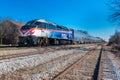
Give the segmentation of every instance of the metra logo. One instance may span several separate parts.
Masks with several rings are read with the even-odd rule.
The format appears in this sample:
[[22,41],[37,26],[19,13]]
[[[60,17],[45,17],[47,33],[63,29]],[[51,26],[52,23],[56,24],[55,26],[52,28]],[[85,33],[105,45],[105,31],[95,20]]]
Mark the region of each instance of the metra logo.
[[62,34],[62,38],[64,39],[67,39],[67,34]]

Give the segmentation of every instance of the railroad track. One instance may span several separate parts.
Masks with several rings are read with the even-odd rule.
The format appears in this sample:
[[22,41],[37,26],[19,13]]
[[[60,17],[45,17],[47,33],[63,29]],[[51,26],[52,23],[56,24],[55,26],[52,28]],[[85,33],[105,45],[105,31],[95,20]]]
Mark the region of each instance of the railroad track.
[[115,66],[114,62],[113,64],[114,60],[110,59],[109,55],[112,54],[108,52],[110,51],[103,49],[102,52],[100,61],[99,70],[98,79],[96,80],[119,80],[120,79],[119,74],[119,69],[117,67],[119,66]]
[[[102,60],[101,62],[102,56],[102,47],[101,50],[95,50],[97,49],[91,50],[91,51],[87,53],[82,57],[74,63],[65,69],[61,72],[57,74],[57,75],[52,78],[52,80],[64,80],[62,79],[69,80],[85,80],[83,79],[87,80],[85,79],[90,80],[101,80],[101,72],[102,74],[101,68],[101,64]],[[88,72],[84,70],[83,71],[83,67],[87,66],[88,70],[90,66],[91,68]],[[88,66],[84,64],[85,63],[89,64],[88,65]],[[95,55],[95,57],[97,58],[93,59]],[[90,61],[90,64],[87,63]],[[92,76],[91,74],[92,72]],[[97,52],[99,53],[96,53]],[[92,61],[94,62],[91,62]],[[94,64],[95,63],[97,64]]]
[[[62,51],[58,51],[59,48],[56,48],[56,52],[54,54],[55,49],[53,52],[54,53],[43,54],[43,55],[47,55],[43,57],[42,55],[40,57],[40,55],[24,58],[18,59],[18,61],[20,61],[20,62],[13,61],[12,59],[9,63],[9,61],[5,61],[5,64],[9,64],[9,66],[10,66],[8,70],[11,70],[11,67],[14,67],[12,68],[17,70],[15,70],[7,73],[3,71],[6,70],[6,69],[3,68],[4,70],[1,69],[3,75],[0,75],[1,76],[0,78],[1,80],[5,80],[8,78],[10,78],[10,80],[13,80],[14,77],[14,80],[18,79],[25,80],[105,80],[107,79],[118,80],[112,76],[114,71],[113,72],[111,67],[110,69],[111,64],[109,58],[107,58],[106,51],[99,46],[98,46],[94,48],[90,48],[87,50],[82,49],[82,50],[79,48],[73,48],[73,50],[70,49],[72,49],[71,47],[66,50],[68,48],[66,48]],[[29,61],[34,63],[33,64],[29,63]],[[14,62],[11,65],[11,62],[11,61],[12,61]],[[18,66],[18,64],[19,64],[19,67],[18,68],[15,66]],[[50,51],[54,49],[50,49],[49,49]],[[19,63],[24,65],[22,65],[21,64],[21,67]],[[33,65],[36,64],[36,66]],[[10,74],[9,75],[9,76],[6,75]],[[16,61],[17,59],[15,59]],[[26,60],[27,59],[29,60]],[[23,63],[26,63],[24,64]],[[29,65],[31,66],[28,66]],[[25,66],[27,67],[24,67]]]
[[33,52],[29,52],[17,54],[13,54],[3,55],[0,56],[0,60],[8,59],[12,58],[21,57],[33,55],[37,54],[41,54],[49,52],[53,52],[59,50],[68,49],[70,48],[59,48],[51,49],[53,48],[49,49],[47,48],[41,51],[42,50],[40,50]]
[[96,45],[94,44],[81,44],[79,45],[55,45],[43,46],[30,46],[26,47],[28,46],[23,47],[15,46],[0,46],[0,50],[16,50],[21,49],[34,48],[49,48],[62,47],[76,47],[87,46]]
[[[83,55],[90,50],[91,50],[91,48],[87,50],[82,49],[82,51],[80,48],[76,48],[74,49],[64,50],[60,51],[56,50],[58,51],[51,53],[52,52],[45,54],[36,55],[20,58],[19,60],[19,58],[7,60],[2,60],[1,62],[5,61],[5,63],[3,64],[1,63],[0,65],[2,65],[6,64],[7,67],[8,65],[7,72],[5,67],[1,68],[3,69],[0,69],[2,73],[0,76],[3,76],[1,77],[0,78],[1,80],[5,80],[9,78],[11,79],[9,80],[13,80],[14,77],[14,80],[18,79],[25,80],[29,80],[28,77],[33,80],[37,80],[35,78],[38,78],[35,76],[41,76],[37,79],[40,80],[40,78],[41,77],[42,80],[44,78],[46,80],[44,76],[46,76],[49,72],[50,76],[54,76],[54,74],[58,73],[58,71],[65,69],[63,68],[68,66],[78,59]],[[9,75],[9,76],[6,75],[10,74]],[[49,79],[51,79],[50,77]]]

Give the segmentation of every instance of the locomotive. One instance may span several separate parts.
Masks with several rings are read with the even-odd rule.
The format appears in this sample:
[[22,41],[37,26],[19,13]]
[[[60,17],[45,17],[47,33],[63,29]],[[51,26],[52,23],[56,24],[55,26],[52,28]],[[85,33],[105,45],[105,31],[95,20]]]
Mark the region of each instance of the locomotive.
[[100,41],[96,39],[98,38],[95,38],[89,35],[84,31],[75,30],[68,28],[64,26],[59,25],[45,20],[43,19],[35,19],[37,20],[32,20],[28,22],[23,26],[21,28],[19,31],[19,40],[18,44],[19,46],[23,46],[30,45],[28,46],[37,45],[43,46],[41,45],[48,45],[53,44],[51,45],[58,44],[68,44],[83,43],[95,42]]
[[18,41],[19,46],[30,45],[41,45],[56,44],[71,44],[73,40],[73,30],[71,29],[66,28],[68,27],[63,26],[47,21],[43,19],[39,19],[37,20],[32,20],[28,22],[23,26],[21,28],[19,31],[20,35],[19,33],[19,43]]

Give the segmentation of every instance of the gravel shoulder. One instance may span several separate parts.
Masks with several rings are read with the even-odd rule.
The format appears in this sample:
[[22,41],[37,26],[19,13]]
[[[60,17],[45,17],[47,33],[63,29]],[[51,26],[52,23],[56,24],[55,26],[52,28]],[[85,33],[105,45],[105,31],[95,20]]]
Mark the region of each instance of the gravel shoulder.
[[19,49],[17,50],[11,50],[7,51],[9,50],[4,50],[0,51],[0,56],[5,55],[11,54],[15,54],[26,53],[39,51],[36,49]]
[[116,56],[112,51],[111,53],[111,47],[107,46],[105,46],[104,49],[103,53],[104,51],[104,60],[103,64],[104,62],[103,67],[104,67],[103,72],[104,70],[103,75],[103,79],[117,80],[120,80],[120,58]]
[[113,73],[115,77],[115,80],[119,80],[120,78],[120,59],[110,52],[107,52],[107,55],[111,62],[111,65],[114,72]]

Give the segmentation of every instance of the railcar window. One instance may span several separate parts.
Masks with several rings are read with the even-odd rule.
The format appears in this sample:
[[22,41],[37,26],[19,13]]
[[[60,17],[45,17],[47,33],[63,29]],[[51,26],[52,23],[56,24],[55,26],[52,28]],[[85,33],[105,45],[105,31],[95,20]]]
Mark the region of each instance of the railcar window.
[[43,28],[46,28],[46,24],[44,22],[42,25]]
[[46,28],[46,24],[44,23],[40,23],[38,27],[41,28]]
[[54,30],[57,30],[57,26],[52,25],[54,26]]
[[33,26],[38,26],[42,23],[38,22],[36,22],[31,25]]
[[50,28],[49,24],[46,24],[47,29],[50,29],[49,26]]
[[58,26],[57,25],[57,30],[62,30],[62,27]]
[[46,28],[49,29],[49,24],[46,24]]
[[67,31],[69,31],[68,28],[67,28],[63,26],[61,26],[62,30]]
[[57,29],[56,26],[49,24],[47,25],[48,29],[51,29],[56,30]]

